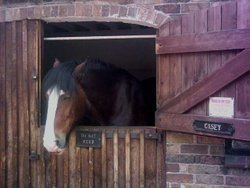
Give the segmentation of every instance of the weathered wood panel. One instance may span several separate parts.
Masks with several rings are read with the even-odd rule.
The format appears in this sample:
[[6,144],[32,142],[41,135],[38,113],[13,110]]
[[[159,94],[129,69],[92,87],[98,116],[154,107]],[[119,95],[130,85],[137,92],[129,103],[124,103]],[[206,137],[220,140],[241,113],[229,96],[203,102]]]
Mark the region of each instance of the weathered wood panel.
[[6,139],[7,147],[7,151],[6,155],[7,159],[7,187],[16,187],[18,183],[17,172],[17,116],[17,79],[17,70],[16,65],[17,67],[16,56],[16,22],[12,23],[6,23],[6,42],[6,56],[6,93],[7,99],[6,103],[7,119],[6,123],[7,127],[7,141]]
[[[30,146],[41,141],[37,139],[36,134],[38,126],[37,115],[37,106],[38,102],[37,97],[38,89],[38,80],[33,80],[32,73],[38,71],[39,55],[40,33],[38,32],[39,28],[39,21],[21,21],[17,22],[1,23],[0,27],[1,33],[0,41],[1,45],[0,51],[1,55],[0,59],[1,87],[1,91],[0,96],[1,100],[0,131],[1,136],[0,141],[0,155],[1,159],[0,166],[0,187],[38,187],[43,185],[41,181],[35,172],[39,170],[39,165],[35,162],[30,162],[29,155],[31,154],[31,150]],[[33,139],[30,139],[30,135],[33,135]],[[30,166],[33,170],[31,175]],[[33,151],[37,152],[37,148]]]
[[[250,118],[249,97],[249,68],[247,66],[250,53],[249,49],[249,24],[247,20],[249,20],[249,2],[243,0],[230,3],[189,14],[181,17],[181,25],[179,18],[164,25],[159,29],[157,40],[156,53],[158,53],[157,62],[157,93],[158,115],[162,117],[155,121],[158,126],[164,129],[163,121],[166,123],[165,129],[170,130],[175,130],[175,124],[168,123],[170,116],[165,116],[166,120],[158,122],[163,117],[166,112],[180,114],[185,113],[199,115],[208,115],[208,104],[207,97],[214,96],[231,97],[235,99],[235,110],[234,112],[235,118],[245,118],[246,120]],[[248,128],[244,125],[238,127],[244,127],[242,131]],[[243,49],[243,51],[238,50]]]
[[6,24],[2,23],[0,25],[0,34],[1,32],[0,39],[0,49],[0,84],[1,88],[0,93],[0,187],[4,187],[6,182],[5,183],[6,172],[6,168],[5,164],[6,162],[6,158],[5,153],[6,149],[5,144],[6,146],[6,133],[5,135],[6,127],[6,123],[5,125],[6,119],[6,96],[5,91],[6,93],[6,88],[5,84],[6,82],[5,78],[6,76],[5,69],[6,71],[5,56],[5,48],[4,44],[6,43],[5,30],[5,25]]
[[[69,138],[69,145],[65,152],[61,155],[49,154],[45,151],[41,156],[49,155],[48,159],[45,159],[50,167],[46,172],[46,177],[51,180],[53,181],[45,186],[68,187],[82,187],[86,188],[97,187],[155,187],[155,188],[165,186],[165,163],[164,165],[165,147],[164,136],[157,132],[156,128],[143,127],[139,128],[121,127],[80,127],[75,130],[73,130]],[[102,144],[101,148],[84,148],[76,147],[76,130],[87,131],[102,131]]]

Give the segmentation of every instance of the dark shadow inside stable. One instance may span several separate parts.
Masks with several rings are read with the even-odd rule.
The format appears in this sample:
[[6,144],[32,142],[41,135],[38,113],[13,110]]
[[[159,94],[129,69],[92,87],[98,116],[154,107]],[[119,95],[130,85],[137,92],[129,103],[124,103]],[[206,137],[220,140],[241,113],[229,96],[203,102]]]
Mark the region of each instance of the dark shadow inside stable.
[[[44,23],[43,59],[41,69],[43,79],[49,69],[52,68],[56,57],[62,62],[64,62],[73,60],[78,62],[82,62],[87,58],[99,59],[100,60],[115,65],[116,67],[124,69],[138,79],[142,84],[145,95],[146,102],[151,101],[148,105],[150,108],[150,115],[152,120],[150,123],[154,127],[154,114],[156,107],[156,84],[155,82],[156,72],[155,39],[156,29],[144,26],[118,22],[63,22],[59,23]],[[41,124],[45,126],[46,116],[46,101],[42,95]],[[85,117],[84,120],[76,125],[92,125]]]

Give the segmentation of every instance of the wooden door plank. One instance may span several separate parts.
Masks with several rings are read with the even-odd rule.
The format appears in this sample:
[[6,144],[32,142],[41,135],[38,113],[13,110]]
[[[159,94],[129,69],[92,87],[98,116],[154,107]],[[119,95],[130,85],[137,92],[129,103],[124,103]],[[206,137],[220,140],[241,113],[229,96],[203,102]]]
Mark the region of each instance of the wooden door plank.
[[145,167],[144,165],[145,171],[145,187],[156,187],[156,182],[157,168],[157,159],[156,152],[157,154],[156,144],[155,140],[145,139],[145,154],[146,152],[145,159]]
[[[29,126],[30,134],[30,152],[32,152],[36,153],[37,151],[37,144],[36,139],[37,139],[38,117],[38,80],[34,80],[33,77],[38,75],[39,53],[39,38],[42,36],[39,36],[39,21],[33,21],[29,20],[27,24],[28,29],[27,33],[28,35],[28,73],[29,95],[29,122],[30,128]],[[38,174],[37,169],[38,161],[33,161],[30,166],[31,168],[31,186],[34,187],[38,187],[37,182]]]
[[100,148],[93,148],[94,152],[94,164],[93,162],[94,166],[94,187],[99,188],[103,187],[102,186],[102,165],[106,165],[104,164],[102,164],[102,160],[100,160],[102,157],[102,152]]
[[125,134],[125,157],[126,155],[125,162],[125,172],[126,188],[130,188],[131,186],[131,176],[130,169],[131,165],[130,154],[131,153],[130,150],[130,132],[127,130]]
[[88,163],[89,164],[88,171],[89,169],[88,176],[89,174],[88,179],[88,187],[90,188],[94,187],[94,152],[93,148],[90,147],[89,150],[89,156],[88,160],[89,158]]
[[[182,82],[181,76],[175,76],[177,75],[181,75],[182,71],[182,67],[181,56],[174,54],[169,56],[169,79],[170,77],[169,84],[169,96],[172,97],[180,93],[181,92]],[[170,23],[170,35],[177,35],[181,34],[181,18],[179,18]]]
[[[236,2],[231,2],[233,3],[224,4],[226,5],[222,6],[222,30],[233,30],[237,29],[237,6]],[[232,84],[228,84],[220,93],[222,97],[228,97],[235,98],[236,90],[236,84],[234,83],[230,83]],[[226,51],[222,52],[222,65],[223,65],[229,61],[227,60],[229,60],[236,56],[237,52],[232,50],[230,51]]]
[[[76,167],[76,159],[75,161],[76,155],[76,136],[75,132],[73,132],[70,134],[69,141],[69,169],[68,173],[69,171],[68,177],[69,175],[69,187],[76,187],[76,172],[77,174]],[[58,181],[60,181],[59,179]]]
[[106,135],[104,130],[102,133],[102,152],[101,150],[102,154],[101,152],[102,159],[101,157],[102,163],[102,188],[106,188],[107,186],[107,155],[106,157],[107,153],[106,140]]
[[56,172],[56,186],[59,187],[63,187],[63,183],[65,182],[61,181],[64,179],[64,160],[63,155],[59,155],[61,156],[57,156],[56,161],[56,167],[57,165]]
[[28,170],[26,169],[29,169],[29,152],[30,154],[29,147],[30,149],[29,140],[29,123],[28,98],[27,91],[28,93],[28,86],[27,82],[28,76],[27,51],[27,21],[22,21],[17,23],[17,46],[18,46],[17,50],[17,54],[18,60],[17,58],[18,73],[17,78],[18,76],[18,110],[19,114],[18,112],[19,141],[19,145],[22,149],[19,150],[19,159],[18,163],[19,167],[19,186],[22,187],[29,187],[31,182],[27,181],[30,179],[30,175]]
[[[63,172],[63,187],[66,188],[69,186],[69,180],[68,176],[69,172],[69,148],[65,148],[65,150],[63,156],[63,167],[64,165]],[[82,162],[82,157],[80,159]]]
[[159,137],[156,142],[157,144],[157,170],[156,183],[156,187],[165,187],[166,185],[166,172],[167,172],[165,159],[166,153],[166,144],[165,146],[166,140],[166,132],[164,131],[156,130],[159,135]]
[[119,153],[118,155],[118,135],[117,131],[115,131],[113,137],[113,146],[114,156],[113,154],[114,159],[113,157],[114,163],[114,171],[113,169],[114,175],[114,188],[118,188],[119,187],[118,184],[119,186],[119,181],[118,176],[119,178],[118,174],[119,176],[118,172],[118,168],[119,164],[118,157]]
[[249,15],[250,9],[250,7],[249,0],[237,0],[237,28],[240,29],[245,28],[249,28],[250,26],[250,21],[249,23],[250,17],[250,13]]
[[[207,52],[203,52],[199,53],[193,53],[194,55],[194,59],[187,64],[191,64],[191,73],[185,78],[190,81],[190,85],[193,85],[198,82],[205,77],[206,74],[207,76],[207,66],[208,56]],[[205,33],[207,32],[208,18],[208,12],[205,8],[205,10],[201,10],[197,12],[195,12],[194,17],[194,32],[197,33]],[[206,114],[206,102],[202,102],[197,106],[190,109],[188,113],[201,114]]]
[[[208,31],[211,32],[216,31],[220,31],[222,28],[222,8],[221,6],[217,6],[209,9],[208,10]],[[219,69],[222,65],[222,52],[220,51],[216,51],[218,52],[209,52],[208,57],[208,75],[214,72]],[[213,97],[220,96],[220,92],[216,92],[213,96],[212,94]],[[209,108],[207,111],[207,115],[209,111]],[[206,107],[208,108],[208,106]]]
[[222,6],[214,6],[216,7],[212,7],[208,9],[208,32],[213,32],[222,30],[221,29],[221,17],[222,17],[221,13],[222,9]]
[[75,151],[75,155],[76,165],[75,163],[76,167],[75,165],[76,171],[76,175],[75,179],[76,177],[76,181],[75,183],[76,187],[80,187],[81,185],[81,155],[80,148],[78,147],[76,147]]
[[[131,172],[131,188],[138,188],[140,184],[140,180],[139,182],[140,176],[140,157],[140,140],[136,138],[137,139],[133,138],[131,140]],[[132,133],[135,131],[131,130],[131,134]],[[138,133],[134,133],[137,135],[138,135]]]
[[237,6],[236,2],[230,2],[232,3],[228,3],[222,6],[222,30],[236,29],[237,27]]
[[6,56],[5,58],[6,51],[5,53],[6,45],[6,24],[4,23],[0,23],[0,34],[1,32],[0,39],[0,83],[1,87],[0,94],[0,149],[1,147],[0,154],[0,187],[6,187],[6,147],[5,149],[6,141],[6,115],[6,80],[5,82],[6,74]]
[[[249,84],[250,82],[250,75],[249,73],[242,77],[236,84],[236,93],[235,108],[236,106],[235,113],[235,117],[240,118],[245,118],[249,119],[250,117],[250,107],[249,109],[250,103],[250,94],[249,96],[250,88]],[[249,15],[250,9],[249,1],[243,0],[239,1],[237,1],[238,6],[237,7],[237,27],[240,28],[249,28],[250,26],[249,22],[250,18],[250,13]]]
[[118,134],[119,138],[118,140],[119,144],[118,150],[119,156],[118,154],[119,168],[119,172],[118,170],[119,176],[119,188],[125,188],[126,182],[125,177],[126,179],[125,174],[125,158],[126,160],[125,151],[125,131],[123,130],[119,130],[119,136]]
[[170,93],[170,59],[168,55],[162,55],[158,57],[157,58],[159,63],[157,63],[157,94],[156,92],[157,98],[157,107],[160,106],[161,106],[165,99],[171,98]]
[[139,186],[140,188],[144,188],[145,186],[145,160],[144,161],[145,154],[144,150],[145,150],[144,137],[144,133],[143,129],[140,133],[140,141],[139,156],[139,161],[140,159],[139,166]]
[[113,170],[114,165],[113,156],[114,151],[113,150],[113,131],[111,131],[111,135],[112,135],[110,139],[109,137],[106,141],[107,145],[107,187],[111,187],[112,188],[114,185],[114,168]]
[[[240,140],[250,141],[250,136],[249,138],[250,131],[249,127],[250,123],[250,120],[246,119],[228,118],[220,118],[205,116],[196,115],[184,114],[177,114],[161,113],[160,115],[159,113],[157,120],[156,119],[156,124],[159,129],[161,129],[180,132],[194,134],[200,135],[204,135],[216,137],[227,138],[233,139]],[[228,123],[232,124],[235,128],[235,132],[233,136],[221,135],[217,135],[213,134],[194,131],[193,126],[193,122],[196,120],[212,122]]]
[[184,35],[180,36],[176,36],[160,37],[155,40],[157,41],[156,48],[156,54],[170,54],[185,53],[196,52],[215,51],[228,50],[241,49],[250,48],[250,28],[247,29],[229,30],[212,32],[195,34]]
[[177,96],[172,100],[162,106],[158,111],[166,111],[174,113],[183,113],[189,109],[205,99],[236,79],[250,70],[250,65],[248,61],[250,57],[250,50],[244,50],[218,70],[205,78],[181,94]]
[[16,84],[16,76],[17,72],[16,65],[16,26],[15,22],[11,23],[11,22],[6,24],[6,95],[7,99],[6,104],[6,109],[7,115],[6,113],[7,121],[7,151],[6,155],[7,163],[7,186],[10,187],[17,187],[17,180],[18,182],[17,175],[17,132],[17,104],[16,99],[17,95]]
[[88,181],[89,177],[89,153],[88,148],[81,148],[81,187],[85,187],[88,188],[89,186],[89,179]]

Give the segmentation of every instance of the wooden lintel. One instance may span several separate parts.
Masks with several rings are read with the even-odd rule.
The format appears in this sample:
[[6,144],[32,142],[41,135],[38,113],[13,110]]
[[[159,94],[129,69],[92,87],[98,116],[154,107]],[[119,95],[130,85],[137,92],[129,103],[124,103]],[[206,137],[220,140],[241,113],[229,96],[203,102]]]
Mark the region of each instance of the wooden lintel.
[[248,49],[243,51],[236,56],[231,59],[222,67],[196,84],[180,94],[169,101],[163,104],[159,109],[162,111],[172,113],[183,113],[190,109],[207,98],[238,78],[250,70],[250,65],[249,61],[250,57],[250,49]]
[[156,39],[157,43],[156,48],[156,54],[166,54],[181,53],[196,52],[215,51],[228,50],[239,49],[243,49],[250,48],[250,29],[240,29],[235,30],[230,30],[214,32],[207,33],[191,34],[177,36],[159,37]]
[[[215,137],[228,138],[238,140],[250,141],[250,120],[248,119],[226,118],[219,118],[215,117],[203,116],[187,114],[174,114],[162,113],[158,113],[157,115],[156,124],[157,128],[176,132],[188,133],[189,134],[203,135]],[[196,131],[194,130],[193,125],[194,121],[198,121],[206,121],[213,122],[226,123],[233,124],[235,131],[233,135],[232,136],[226,135],[221,135]]]

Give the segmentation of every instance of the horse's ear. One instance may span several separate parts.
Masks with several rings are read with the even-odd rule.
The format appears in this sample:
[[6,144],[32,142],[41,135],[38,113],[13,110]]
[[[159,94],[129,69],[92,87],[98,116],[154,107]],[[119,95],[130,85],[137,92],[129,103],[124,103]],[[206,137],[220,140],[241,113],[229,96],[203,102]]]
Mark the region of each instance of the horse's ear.
[[84,63],[79,63],[81,64],[77,65],[73,73],[74,77],[78,79],[80,78],[83,72],[85,64],[85,62],[82,62]]
[[56,57],[53,65],[54,68],[59,66],[61,63],[59,59],[57,58]]

